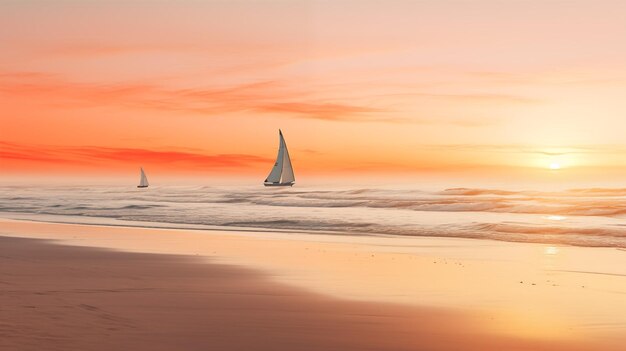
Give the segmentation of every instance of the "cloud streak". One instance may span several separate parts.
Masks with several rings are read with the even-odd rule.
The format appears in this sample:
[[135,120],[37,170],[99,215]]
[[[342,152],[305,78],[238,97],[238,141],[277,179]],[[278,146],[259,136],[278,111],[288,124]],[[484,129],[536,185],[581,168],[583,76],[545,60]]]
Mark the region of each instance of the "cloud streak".
[[344,120],[363,120],[362,114],[367,114],[385,112],[382,109],[342,104],[328,103],[273,103],[261,105],[255,108],[257,111],[271,113],[287,113],[317,119],[333,121]]
[[307,92],[291,88],[280,82],[267,80],[222,87],[191,89],[164,89],[153,83],[90,84],[65,81],[51,75],[40,75],[30,72],[0,74],[0,94],[11,97],[33,98],[59,107],[72,108],[103,106],[113,106],[171,112],[179,112],[212,116],[232,113],[253,111],[261,114],[287,116],[294,118],[314,119],[330,121],[381,121],[385,119],[371,118],[371,114],[385,111],[382,109],[338,103],[330,103],[323,101],[314,101],[307,97]]
[[429,149],[459,151],[471,151],[495,153],[512,153],[533,154],[551,156],[557,156],[571,154],[626,154],[626,148],[622,145],[573,145],[556,147],[548,146],[534,146],[522,144],[504,144],[500,145],[480,144],[443,144],[441,145],[421,145],[422,148]]
[[240,168],[251,167],[261,164],[272,164],[273,159],[247,154],[208,154],[195,152],[185,149],[160,150],[137,148],[123,148],[88,146],[71,146],[27,145],[5,142],[0,142],[0,160],[7,161],[19,161],[49,163],[55,163],[96,166],[100,164],[108,165],[112,162],[139,164],[174,165],[181,167],[199,169],[222,168]]
[[[153,82],[133,82],[108,84],[81,83],[64,80],[54,75],[35,72],[0,72],[0,94],[12,98],[25,98],[48,107],[68,109],[98,107],[104,106],[190,115],[213,116],[222,116],[230,114],[252,113],[263,116],[280,116],[298,119],[310,119],[333,122],[371,122],[401,124],[448,124],[466,127],[478,127],[497,123],[493,118],[446,117],[442,118],[415,116],[405,104],[413,105],[421,100],[434,101],[439,104],[449,105],[462,104],[476,104],[496,106],[502,104],[529,104],[537,100],[516,96],[493,94],[439,94],[417,93],[374,95],[367,96],[368,104],[344,103],[335,98],[332,102],[321,98],[314,98],[315,92],[283,81],[265,80],[201,88],[192,88],[166,89]],[[393,109],[373,106],[372,101],[380,105],[388,97],[406,99]]]

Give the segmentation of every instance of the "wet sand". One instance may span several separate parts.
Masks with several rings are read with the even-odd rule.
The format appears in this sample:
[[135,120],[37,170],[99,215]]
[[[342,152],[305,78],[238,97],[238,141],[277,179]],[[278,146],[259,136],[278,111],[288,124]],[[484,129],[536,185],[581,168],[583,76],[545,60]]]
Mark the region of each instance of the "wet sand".
[[[529,333],[512,312],[498,304],[495,308],[511,319],[476,308],[459,308],[453,300],[445,307],[426,298],[416,304],[393,302],[384,289],[373,287],[364,295],[351,295],[345,285],[366,289],[353,271],[337,264],[341,258],[350,268],[355,263],[346,261],[346,256],[365,255],[361,247],[352,242],[325,242],[322,237],[310,236],[296,240],[281,237],[261,238],[223,233],[173,231],[34,223],[2,220],[0,224],[0,350],[105,350],[118,349],[149,350],[477,350],[619,350],[623,344],[622,324],[601,332],[606,338],[590,337],[576,329],[571,334],[545,333]],[[411,281],[415,271],[398,271],[377,261],[385,270],[374,271],[357,260],[367,270],[373,284],[383,284],[385,274]],[[369,260],[394,259],[404,266],[407,253],[389,252],[384,247],[380,251],[366,254]],[[313,251],[316,259],[326,258],[336,267],[337,275],[326,277],[324,263],[315,264],[302,252]],[[435,270],[443,276],[470,263],[441,258],[442,270]],[[613,286],[620,295],[624,276],[601,275],[601,279],[613,279]],[[261,264],[271,256],[254,256],[252,252],[272,250],[273,262]],[[589,299],[596,296],[583,288],[569,290]],[[509,328],[493,328],[494,318],[496,324],[517,325],[516,333]],[[623,306],[615,303],[611,308],[620,316]],[[410,294],[411,290],[397,290],[399,295]],[[485,292],[498,285],[495,281],[493,286],[482,286]],[[507,301],[513,311],[517,301]],[[546,311],[547,324],[554,318]],[[459,250],[450,244],[449,250]],[[508,300],[504,290],[502,299]]]

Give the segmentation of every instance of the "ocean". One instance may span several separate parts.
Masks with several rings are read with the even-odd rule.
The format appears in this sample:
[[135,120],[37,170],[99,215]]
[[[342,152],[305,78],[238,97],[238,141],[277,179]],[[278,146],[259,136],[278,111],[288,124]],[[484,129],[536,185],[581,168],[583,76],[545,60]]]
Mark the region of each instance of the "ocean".
[[0,191],[0,215],[7,218],[22,218],[80,223],[101,224],[132,223],[138,226],[164,226],[180,228],[212,228],[255,229],[356,235],[457,237],[586,246],[626,248],[626,189],[608,189],[594,188],[557,191],[519,191],[469,188],[433,189],[370,187],[317,187],[297,186],[289,188],[250,186],[152,186],[144,190],[133,187],[91,186],[1,186]]

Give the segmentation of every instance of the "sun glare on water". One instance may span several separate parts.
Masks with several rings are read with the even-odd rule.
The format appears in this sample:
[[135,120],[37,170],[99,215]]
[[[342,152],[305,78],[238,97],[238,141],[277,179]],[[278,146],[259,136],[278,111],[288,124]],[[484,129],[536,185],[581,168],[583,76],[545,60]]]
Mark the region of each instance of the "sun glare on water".
[[556,247],[553,246],[549,246],[545,248],[544,253],[547,255],[555,255],[559,253],[559,249]]

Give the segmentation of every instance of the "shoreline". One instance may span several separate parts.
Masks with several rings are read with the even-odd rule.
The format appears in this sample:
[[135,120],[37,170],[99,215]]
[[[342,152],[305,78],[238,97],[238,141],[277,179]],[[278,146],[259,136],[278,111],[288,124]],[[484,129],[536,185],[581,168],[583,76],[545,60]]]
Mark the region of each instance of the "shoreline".
[[[0,219],[0,237],[16,237],[54,240],[55,245],[105,249],[136,254],[174,255],[194,258],[206,264],[222,264],[253,270],[267,276],[271,282],[299,289],[331,299],[360,303],[401,305],[405,308],[426,308],[457,313],[479,319],[482,332],[495,338],[511,338],[545,344],[574,342],[581,345],[594,345],[593,349],[612,350],[625,341],[626,307],[623,296],[626,292],[626,256],[623,251],[600,248],[588,248],[452,238],[415,237],[409,238],[294,234],[263,232],[245,232],[157,229],[44,223]],[[580,267],[580,262],[594,262],[592,267]]]
[[[274,228],[248,226],[225,226],[168,222],[162,222],[131,220],[125,220],[112,217],[89,216],[79,215],[40,214],[24,212],[0,211],[0,219],[41,223],[79,225],[111,227],[155,229],[227,232],[240,233],[246,232],[251,233],[278,233],[302,235],[308,235],[360,237],[403,238],[419,238],[477,240],[510,243],[530,244],[577,247],[584,248],[593,248],[614,249],[624,251],[626,247],[609,245],[591,244],[587,243],[584,245],[573,242],[562,242],[558,240],[551,241],[515,240],[511,238],[506,239],[488,236],[480,236],[452,235],[448,236],[427,234],[421,235],[409,235],[368,232],[358,232],[315,230]],[[51,218],[48,219],[37,219],[42,216]],[[73,221],[64,219],[74,219]]]

